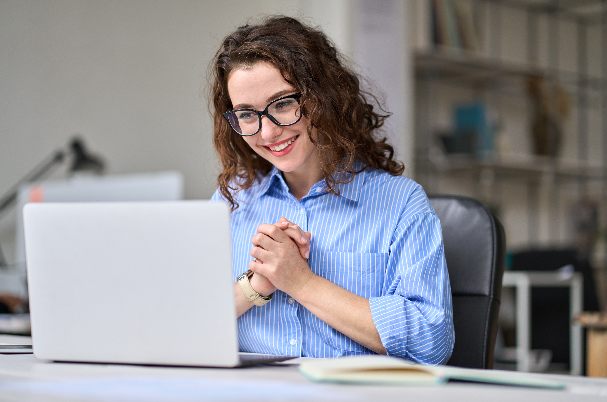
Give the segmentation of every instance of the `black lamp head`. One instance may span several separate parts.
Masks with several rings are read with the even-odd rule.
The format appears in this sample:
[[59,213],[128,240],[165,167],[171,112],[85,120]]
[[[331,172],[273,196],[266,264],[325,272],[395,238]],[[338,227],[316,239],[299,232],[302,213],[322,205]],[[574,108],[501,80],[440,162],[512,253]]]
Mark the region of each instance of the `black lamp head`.
[[105,168],[103,159],[101,157],[88,153],[81,138],[76,137],[71,140],[69,147],[72,158],[71,165],[69,171],[72,173],[84,173],[102,174]]

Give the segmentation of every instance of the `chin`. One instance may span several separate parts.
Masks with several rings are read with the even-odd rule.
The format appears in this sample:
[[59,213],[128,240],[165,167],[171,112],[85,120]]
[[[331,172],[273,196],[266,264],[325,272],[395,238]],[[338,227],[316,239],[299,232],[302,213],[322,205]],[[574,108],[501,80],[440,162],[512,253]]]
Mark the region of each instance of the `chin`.
[[274,164],[273,164],[276,168],[282,172],[287,173],[291,173],[295,172],[300,168],[300,164],[293,163],[289,162],[285,162],[281,163],[279,162]]

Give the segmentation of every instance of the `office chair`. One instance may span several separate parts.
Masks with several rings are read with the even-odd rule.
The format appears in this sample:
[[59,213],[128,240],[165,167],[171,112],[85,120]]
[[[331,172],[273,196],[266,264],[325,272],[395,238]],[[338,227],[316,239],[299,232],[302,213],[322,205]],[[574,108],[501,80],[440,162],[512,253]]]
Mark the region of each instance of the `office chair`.
[[431,196],[430,201],[441,222],[446,258],[452,289],[455,342],[453,353],[447,365],[474,368],[492,368],[497,331],[502,279],[504,266],[505,238],[503,227],[494,215],[478,201],[470,198],[458,196]]

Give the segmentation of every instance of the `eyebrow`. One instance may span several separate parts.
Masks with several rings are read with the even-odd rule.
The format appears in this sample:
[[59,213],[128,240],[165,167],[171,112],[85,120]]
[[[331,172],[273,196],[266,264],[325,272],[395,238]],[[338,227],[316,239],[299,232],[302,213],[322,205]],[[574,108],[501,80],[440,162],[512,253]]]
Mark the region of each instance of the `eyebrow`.
[[[269,103],[285,95],[297,93],[296,90],[292,89],[287,89],[276,92],[269,97],[266,99],[266,103]],[[239,109],[255,109],[253,105],[244,103],[246,104],[242,104],[234,105],[233,108],[234,110]]]

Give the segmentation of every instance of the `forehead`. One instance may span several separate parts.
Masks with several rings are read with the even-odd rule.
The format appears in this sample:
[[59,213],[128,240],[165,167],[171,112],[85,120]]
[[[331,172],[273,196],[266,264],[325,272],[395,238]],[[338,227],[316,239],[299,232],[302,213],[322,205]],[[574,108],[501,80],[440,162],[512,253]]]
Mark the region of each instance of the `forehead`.
[[286,81],[278,68],[267,62],[258,62],[252,65],[239,67],[235,69],[229,74],[227,84],[228,93],[233,106],[244,105],[259,107],[263,107],[268,102],[274,99],[276,94],[286,91],[294,90],[293,86]]

